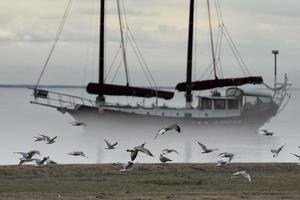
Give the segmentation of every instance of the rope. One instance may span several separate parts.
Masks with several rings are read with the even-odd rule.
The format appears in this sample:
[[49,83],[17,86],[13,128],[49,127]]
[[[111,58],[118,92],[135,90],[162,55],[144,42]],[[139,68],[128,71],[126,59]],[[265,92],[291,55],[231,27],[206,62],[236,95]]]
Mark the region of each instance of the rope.
[[49,62],[52,55],[54,51],[58,41],[59,41],[62,31],[66,22],[66,20],[70,12],[73,1],[74,0],[69,0],[65,11],[58,29],[56,34],[54,42],[52,46],[49,54],[45,62],[42,70],[38,79],[36,83],[35,88],[36,89],[38,88],[39,84]]

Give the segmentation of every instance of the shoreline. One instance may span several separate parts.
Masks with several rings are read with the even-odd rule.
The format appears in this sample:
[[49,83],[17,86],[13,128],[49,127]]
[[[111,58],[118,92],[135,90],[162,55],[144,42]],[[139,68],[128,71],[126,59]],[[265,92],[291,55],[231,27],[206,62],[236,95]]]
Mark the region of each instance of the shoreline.
[[[296,163],[232,163],[228,166],[222,167],[215,167],[214,164],[182,163],[169,163],[165,164],[137,164],[133,170],[128,172],[120,172],[120,166],[113,164],[74,164],[43,166],[38,167],[29,165],[21,166],[12,165],[0,166],[0,199],[47,199],[122,199],[126,200],[131,199],[206,199],[254,199],[258,200],[267,199],[300,199],[300,166]],[[251,183],[242,177],[231,178],[232,174],[242,170],[248,171],[252,179]]]

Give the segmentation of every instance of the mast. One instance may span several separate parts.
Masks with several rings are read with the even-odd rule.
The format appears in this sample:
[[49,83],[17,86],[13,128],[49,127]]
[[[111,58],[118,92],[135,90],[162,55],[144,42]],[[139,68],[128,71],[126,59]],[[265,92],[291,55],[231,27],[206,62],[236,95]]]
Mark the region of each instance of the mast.
[[189,22],[188,43],[188,47],[187,64],[186,83],[186,96],[185,94],[186,100],[186,107],[189,108],[191,107],[192,99],[193,101],[192,92],[192,85],[191,87],[192,81],[192,73],[193,49],[193,42],[194,24],[194,0],[190,0]]
[[[104,43],[105,25],[105,0],[100,0],[100,19],[99,44],[99,85],[103,85],[104,83]],[[104,102],[105,100],[103,94],[99,94],[97,98],[97,101],[100,102]]]

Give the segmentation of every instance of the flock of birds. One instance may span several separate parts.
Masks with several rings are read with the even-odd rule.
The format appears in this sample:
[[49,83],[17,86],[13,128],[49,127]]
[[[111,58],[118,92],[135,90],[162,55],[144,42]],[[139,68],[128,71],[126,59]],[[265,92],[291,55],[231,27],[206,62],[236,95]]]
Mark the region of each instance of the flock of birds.
[[[145,147],[146,143],[134,147],[125,151],[130,152],[130,160],[126,163],[114,163],[121,167],[120,172],[124,172],[133,170],[135,166],[133,162],[137,157],[139,153],[142,153],[152,157],[154,156],[149,149]],[[36,150],[34,150],[27,152],[13,152],[21,155],[19,166],[25,163],[34,162],[38,166],[44,165],[57,164],[55,161],[51,160],[49,156],[38,159],[33,156],[37,155],[41,156],[40,152]],[[219,160],[215,166],[218,167],[227,166],[231,162],[235,155],[232,153],[226,152],[222,152],[217,155],[220,157],[228,159],[226,160]],[[179,133],[181,132],[181,127],[177,124],[173,124],[157,131],[157,132],[154,138],[155,139],[159,138],[157,137],[171,131]],[[180,154],[177,150],[173,149],[163,149],[160,154],[159,157],[160,162],[165,163],[173,161],[166,156],[171,153]],[[58,136],[50,137],[46,135],[40,134],[38,136],[34,136],[35,138],[34,142],[44,142],[47,144],[54,144]],[[220,149],[214,148],[209,148],[204,144],[196,140],[202,151],[201,153],[206,154],[214,152]],[[238,171],[240,172],[233,173],[231,178],[234,178],[240,175],[244,177],[249,182],[251,182],[251,178],[249,174],[245,171]],[[114,150],[118,144],[118,142],[112,143],[104,139],[106,145],[105,150]],[[279,154],[286,145],[285,144],[276,149],[271,149],[274,158],[279,156]],[[81,151],[75,151],[68,153],[68,155],[77,156],[88,157]],[[262,131],[264,136],[272,136],[275,134],[265,129],[259,131]],[[81,122],[72,122],[71,124],[74,126],[86,126],[86,124]],[[294,153],[290,153],[293,155],[300,160],[300,155]]]
[[[42,159],[37,158],[34,156],[41,156],[41,155],[40,151],[36,150],[32,150],[28,152],[13,152],[22,156],[19,159],[19,165],[21,165],[27,163],[34,163],[38,166],[47,165],[56,164],[58,163],[50,159],[50,156],[43,157]],[[56,142],[57,136],[53,137],[48,136],[43,134],[39,134],[39,135],[33,137],[35,138],[34,142],[44,142],[47,144],[52,144]],[[88,158],[83,151],[73,151],[69,153],[66,155],[76,156],[80,156]],[[70,123],[74,126],[86,126],[86,124],[85,123],[77,122],[72,122]]]

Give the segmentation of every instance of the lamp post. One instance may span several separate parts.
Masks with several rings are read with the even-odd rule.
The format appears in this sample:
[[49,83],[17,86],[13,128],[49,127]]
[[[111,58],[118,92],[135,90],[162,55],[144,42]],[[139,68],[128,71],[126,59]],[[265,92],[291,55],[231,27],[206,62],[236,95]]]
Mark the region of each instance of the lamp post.
[[274,89],[276,89],[277,75],[277,56],[279,53],[279,51],[277,50],[273,50],[272,52],[274,55],[275,62],[274,71]]

